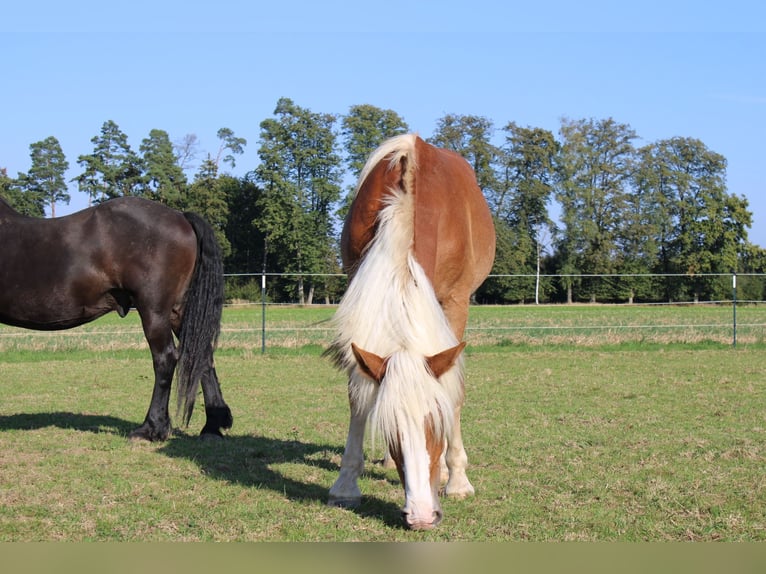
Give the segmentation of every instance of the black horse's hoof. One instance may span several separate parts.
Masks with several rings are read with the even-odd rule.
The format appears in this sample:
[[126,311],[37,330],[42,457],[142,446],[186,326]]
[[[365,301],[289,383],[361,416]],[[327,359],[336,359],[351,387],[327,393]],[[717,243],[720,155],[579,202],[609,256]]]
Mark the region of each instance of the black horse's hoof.
[[206,440],[222,440],[224,437],[220,430],[216,429],[209,428],[205,426],[200,433],[200,438]]
[[224,437],[223,436],[219,434],[205,433],[201,433],[200,435],[200,439],[206,441],[222,441]]
[[230,408],[225,404],[222,406],[210,407],[206,407],[206,423],[202,431],[203,433],[208,432],[220,435],[221,437],[220,429],[230,429],[233,424],[233,417]]
[[161,442],[167,440],[169,434],[169,430],[165,431],[158,431],[147,425],[143,425],[132,432],[127,436],[130,440],[141,440],[149,442]]

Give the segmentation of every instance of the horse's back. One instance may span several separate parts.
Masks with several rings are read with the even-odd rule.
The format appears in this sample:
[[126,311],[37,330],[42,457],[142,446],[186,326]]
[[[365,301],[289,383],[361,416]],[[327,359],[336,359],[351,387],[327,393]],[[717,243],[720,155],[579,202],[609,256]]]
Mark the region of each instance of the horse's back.
[[193,267],[197,249],[196,237],[190,223],[182,213],[156,202],[135,197],[124,197],[105,202],[95,208],[92,227],[87,227],[81,230],[82,234],[92,237],[98,237],[103,241],[99,254],[103,259],[104,265],[112,265],[119,269],[125,280],[129,280],[125,273],[133,273],[131,267],[139,267],[145,269],[165,269],[167,273],[177,273],[183,268]]

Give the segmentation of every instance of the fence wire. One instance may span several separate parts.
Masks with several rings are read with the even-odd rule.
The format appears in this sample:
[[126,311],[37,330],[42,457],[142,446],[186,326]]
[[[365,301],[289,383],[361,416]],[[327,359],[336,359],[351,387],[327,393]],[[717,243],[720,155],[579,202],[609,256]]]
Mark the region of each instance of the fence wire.
[[[464,339],[471,345],[531,346],[560,345],[580,346],[628,343],[691,343],[707,341],[722,344],[758,344],[766,341],[766,302],[763,297],[752,296],[757,287],[764,284],[764,274],[715,274],[704,278],[728,284],[729,296],[703,300],[699,297],[672,301],[598,301],[591,303],[590,297],[579,297],[570,304],[558,302],[534,303],[533,297],[510,304],[485,304],[479,299],[471,308]],[[272,347],[328,346],[333,336],[331,320],[341,293],[337,298],[317,296],[300,306],[296,300],[279,301],[270,296],[269,285],[281,281],[295,283],[297,274],[230,274],[226,276],[227,296],[219,348],[263,352]],[[131,313],[123,321],[113,314],[93,323],[67,331],[49,332],[28,331],[0,325],[0,351],[52,351],[146,349],[146,344],[137,313]],[[664,281],[669,279],[689,281],[700,279],[686,276],[651,276],[647,275],[613,276],[577,276],[593,279],[637,278]],[[322,285],[331,280],[342,286],[347,278],[340,274],[303,274],[304,287],[311,279]],[[534,275],[492,275],[485,283],[510,279],[538,280]],[[242,282],[254,285],[251,295],[245,298],[232,282]],[[543,276],[560,282],[564,276]]]

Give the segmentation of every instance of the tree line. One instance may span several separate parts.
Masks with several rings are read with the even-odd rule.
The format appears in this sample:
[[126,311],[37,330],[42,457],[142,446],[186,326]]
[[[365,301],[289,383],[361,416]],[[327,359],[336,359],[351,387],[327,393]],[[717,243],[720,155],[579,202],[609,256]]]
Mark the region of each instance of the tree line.
[[[752,218],[746,198],[727,191],[725,158],[692,137],[676,137],[637,147],[638,135],[630,126],[611,119],[561,119],[558,133],[508,122],[497,130],[492,120],[483,116],[448,114],[439,119],[429,142],[458,152],[470,163],[493,214],[498,242],[493,275],[476,295],[481,302],[664,301],[719,299],[728,295],[730,287],[714,274],[765,272],[766,251],[747,240]],[[43,216],[47,205],[55,217],[56,203],[68,203],[70,185],[88,195],[90,204],[125,195],[143,196],[181,210],[196,211],[214,225],[224,253],[227,274],[257,272],[282,273],[290,275],[270,282],[268,296],[273,301],[309,302],[337,300],[344,287],[339,260],[338,237],[356,179],[369,153],[387,138],[410,130],[405,120],[394,111],[364,104],[352,106],[346,114],[316,113],[286,98],[278,99],[273,115],[259,123],[258,164],[241,176],[230,174],[248,142],[226,127],[218,130],[218,149],[205,155],[191,176],[192,164],[201,153],[194,134],[173,143],[166,131],[154,128],[135,151],[115,121],[106,121],[92,141],[94,151],[76,158],[81,172],[69,182],[64,175],[70,166],[55,136],[30,145],[31,169],[13,178],[0,169],[0,193],[24,214]],[[257,297],[255,286],[245,281],[230,285],[230,296]],[[763,299],[763,286],[753,283],[748,298]]]

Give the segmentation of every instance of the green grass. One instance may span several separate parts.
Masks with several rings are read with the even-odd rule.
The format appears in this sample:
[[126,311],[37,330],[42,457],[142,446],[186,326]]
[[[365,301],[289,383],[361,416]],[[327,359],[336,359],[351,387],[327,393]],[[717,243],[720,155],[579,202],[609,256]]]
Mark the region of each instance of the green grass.
[[[101,541],[438,541],[561,540],[640,541],[693,540],[766,541],[766,399],[763,386],[766,358],[758,335],[736,347],[713,336],[688,336],[688,329],[659,329],[656,340],[624,340],[599,328],[576,344],[510,337],[506,328],[544,321],[557,326],[659,321],[657,308],[626,311],[621,308],[581,306],[570,308],[474,308],[472,325],[503,327],[491,340],[478,339],[467,351],[467,400],[462,421],[475,497],[463,501],[445,500],[445,521],[431,533],[411,533],[400,528],[399,511],[404,495],[395,473],[374,462],[383,454],[368,447],[362,506],[354,511],[326,507],[327,490],[336,478],[349,418],[344,379],[320,354],[326,338],[301,344],[303,335],[289,327],[322,326],[333,309],[269,308],[269,317],[283,327],[283,347],[271,336],[266,355],[260,353],[260,311],[256,308],[227,308],[217,363],[224,394],[235,415],[234,427],[223,441],[200,440],[201,408],[189,426],[161,445],[130,442],[125,436],[143,420],[152,390],[151,363],[146,349],[130,335],[104,335],[139,326],[134,314],[120,322],[114,315],[81,329],[95,331],[69,337],[0,328],[0,372],[4,394],[0,407],[0,541],[96,540]],[[725,308],[676,308],[665,324],[710,324],[710,313],[727,314]],[[753,322],[760,321],[761,308],[752,308]],[[488,334],[469,330],[470,339]]]

